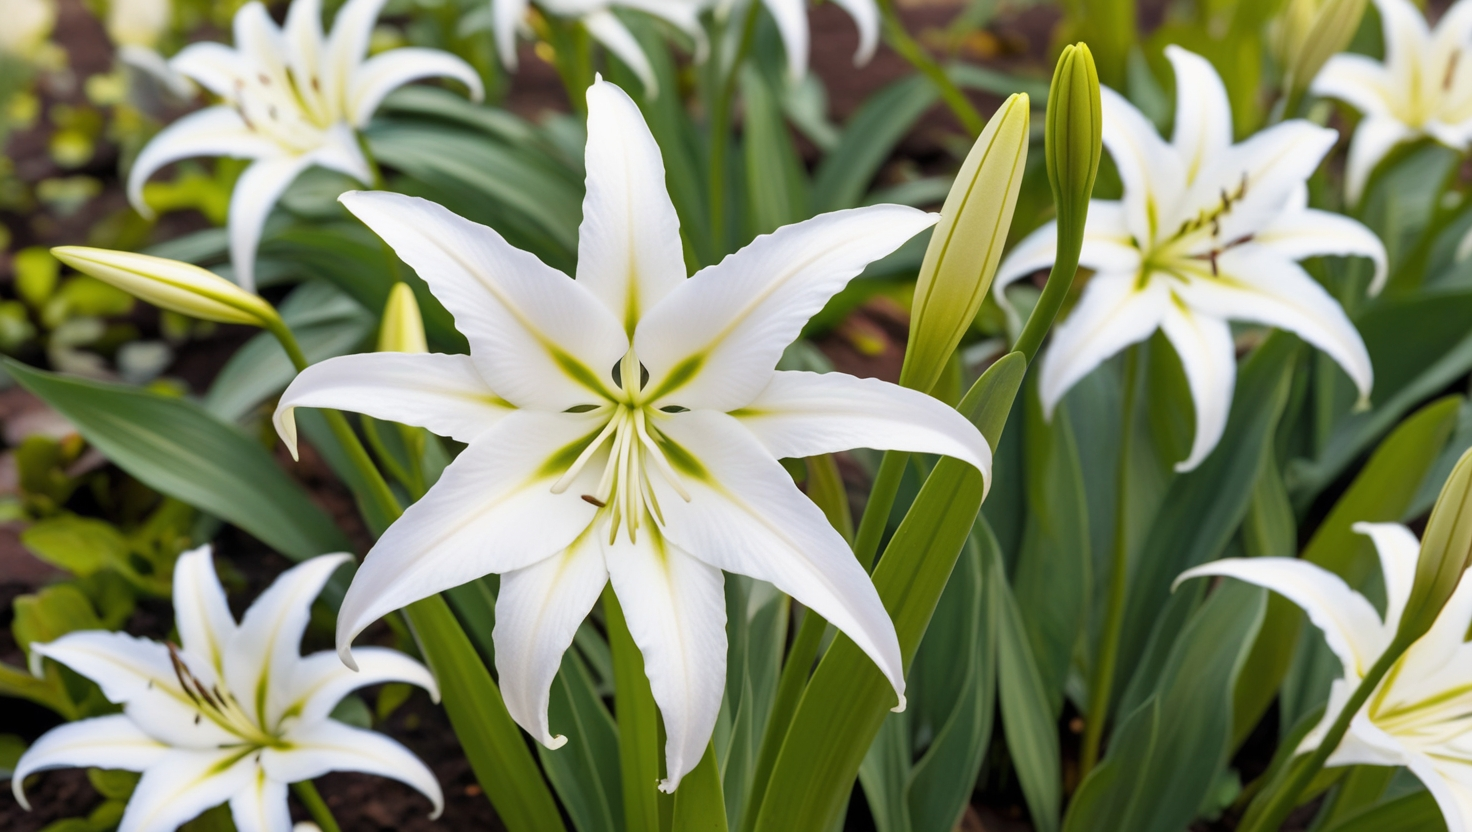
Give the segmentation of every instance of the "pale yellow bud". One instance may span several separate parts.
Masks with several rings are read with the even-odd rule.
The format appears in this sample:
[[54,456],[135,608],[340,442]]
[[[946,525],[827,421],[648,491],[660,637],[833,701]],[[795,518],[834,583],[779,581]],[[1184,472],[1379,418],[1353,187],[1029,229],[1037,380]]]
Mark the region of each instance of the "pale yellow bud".
[[377,349],[381,352],[422,353],[429,352],[421,314],[416,298],[410,286],[398,281],[392,288],[384,309]]
[[4,25],[0,25],[0,53],[8,54],[25,60],[35,58],[51,34],[56,20],[56,6],[54,0],[7,0],[3,7],[5,14]]
[[1406,646],[1428,631],[1455,590],[1472,558],[1472,449],[1459,459],[1444,485],[1433,508],[1424,533],[1415,576],[1397,634],[1397,642]]
[[154,48],[170,26],[173,12],[170,0],[109,0],[106,26],[109,36],[117,45]]
[[266,301],[201,267],[169,259],[135,253],[76,246],[63,246],[50,250],[57,259],[77,270],[118,288],[148,303],[201,320],[267,327],[279,317]]

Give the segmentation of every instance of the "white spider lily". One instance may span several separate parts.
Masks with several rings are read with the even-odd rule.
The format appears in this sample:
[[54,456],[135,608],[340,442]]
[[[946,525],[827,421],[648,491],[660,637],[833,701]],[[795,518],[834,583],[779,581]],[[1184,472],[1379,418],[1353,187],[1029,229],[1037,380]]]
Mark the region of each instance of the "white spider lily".
[[352,727],[328,718],[335,705],[355,688],[390,681],[412,682],[438,697],[435,681],[424,666],[398,652],[382,648],[359,649],[360,673],[348,671],[331,651],[301,657],[298,650],[314,599],[333,572],[351,557],[330,554],[302,563],[280,576],[252,605],[238,624],[231,615],[207,546],[181,555],[174,570],[174,604],[180,648],[116,632],[79,631],[31,648],[33,670],[39,671],[44,656],[94,680],[108,699],[123,706],[123,713],[69,723],[44,734],[17,762],[11,786],[18,801],[28,808],[22,782],[34,772],[61,767],[95,767],[143,772],[119,825],[119,832],[170,832],[205,810],[228,801],[239,832],[283,832],[292,828],[286,798],[287,785],[334,771],[357,771],[398,779],[428,796],[437,815],[442,807],[442,792],[432,772],[407,749],[381,734]]
[[[1229,102],[1220,78],[1205,59],[1172,45],[1165,51],[1175,68],[1178,96],[1174,137],[1167,144],[1141,113],[1113,90],[1103,89],[1103,140],[1124,180],[1123,200],[1090,202],[1080,263],[1095,271],[1072,313],[1055,331],[1041,367],[1040,392],[1047,416],[1072,386],[1113,354],[1162,330],[1180,357],[1195,406],[1196,430],[1191,452],[1176,468],[1190,471],[1209,455],[1224,431],[1235,383],[1235,348],[1227,320],[1250,321],[1293,331],[1340,363],[1366,398],[1372,385],[1372,366],[1363,342],[1339,304],[1294,261],[1314,255],[1357,255],[1372,258],[1376,269],[1370,291],[1378,291],[1385,278],[1386,253],[1380,240],[1360,223],[1340,215],[1308,208],[1305,182],[1335,141],[1335,132],[1300,120],[1284,122],[1233,145]],[[1057,228],[1051,223],[1021,241],[1001,265],[993,287],[999,302],[1007,285],[1054,262]]]
[[[807,72],[810,47],[810,35],[806,0],[762,0],[777,24],[787,58],[790,80],[800,80]],[[854,66],[866,64],[872,57],[878,45],[880,30],[880,14],[876,0],[835,0],[853,19],[858,29],[859,43],[854,56]]]
[[[1450,832],[1472,830],[1472,679],[1472,645],[1464,641],[1472,616],[1472,580],[1463,579],[1428,631],[1398,659],[1356,716],[1326,765],[1405,766],[1423,782],[1439,805]],[[1311,563],[1293,558],[1224,559],[1183,572],[1176,583],[1200,576],[1223,575],[1262,586],[1298,605],[1324,634],[1328,646],[1342,662],[1344,675],[1333,683],[1326,712],[1318,725],[1305,738],[1296,752],[1305,753],[1316,749],[1363,678],[1394,639],[1415,578],[1420,545],[1412,531],[1397,524],[1358,523],[1353,529],[1372,538],[1383,570],[1387,601],[1383,618],[1364,596],[1350,588],[1339,576]]]
[[1449,147],[1465,152],[1472,144],[1472,60],[1463,60],[1463,54],[1472,40],[1472,4],[1463,0],[1450,7],[1433,32],[1418,8],[1407,0],[1375,0],[1381,18],[1386,60],[1382,63],[1360,54],[1339,54],[1330,59],[1310,87],[1316,95],[1340,99],[1364,113],[1351,141],[1346,174],[1346,189],[1349,200],[1357,203],[1374,167],[1398,144],[1426,135]]
[[686,280],[677,216],[668,195],[660,151],[631,98],[602,80],[588,89],[587,188],[575,281],[510,246],[496,233],[423,200],[387,193],[351,193],[341,200],[425,279],[470,341],[471,355],[366,353],[331,359],[305,370],[284,393],[276,414],[277,431],[295,449],[294,407],[334,407],[421,427],[469,444],[429,493],[386,532],[357,573],[339,614],[338,648],[349,664],[351,641],[369,622],[404,605],[488,573],[502,573],[494,638],[500,679],[511,716],[549,748],[563,744],[547,723],[548,689],[575,631],[610,579],[640,650],[667,733],[667,792],[703,755],[720,707],[727,659],[722,569],[769,581],[838,627],[874,660],[903,702],[903,669],[895,630],[866,572],[818,508],[799,492],[777,458],[798,458],[860,446],[952,455],[989,474],[991,451],[975,426],[934,398],[878,380],[773,369],[810,316],[862,269],[934,223],[937,216],[894,204],[836,212],[780,229]]
[[330,36],[323,37],[320,0],[294,0],[283,28],[276,25],[260,2],[248,3],[234,15],[234,49],[218,43],[192,43],[170,61],[170,67],[220,97],[224,103],[190,114],[166,128],[143,149],[129,174],[128,193],[133,206],[146,217],[152,213],[143,198],[143,184],[154,172],[174,161],[195,156],[225,156],[255,160],[238,179],[229,208],[230,250],[236,281],[246,289],[254,289],[253,271],[255,252],[268,214],[282,193],[301,172],[316,163],[370,185],[375,177],[354,130],[365,125],[386,94],[415,79],[446,75],[467,85],[477,100],[483,94],[479,77],[467,63],[444,51],[419,48],[394,49],[365,60],[371,34],[384,0],[349,0],[338,14]]
[[[558,17],[579,19],[589,33],[637,75],[649,97],[658,95],[658,81],[651,64],[637,40],[613,11],[615,7],[640,11],[664,20],[690,36],[696,44],[697,60],[702,60],[707,50],[707,38],[699,19],[702,0],[552,0],[536,0],[539,9]],[[491,0],[497,50],[506,69],[515,70],[518,64],[516,37],[519,29],[523,28],[530,0]]]

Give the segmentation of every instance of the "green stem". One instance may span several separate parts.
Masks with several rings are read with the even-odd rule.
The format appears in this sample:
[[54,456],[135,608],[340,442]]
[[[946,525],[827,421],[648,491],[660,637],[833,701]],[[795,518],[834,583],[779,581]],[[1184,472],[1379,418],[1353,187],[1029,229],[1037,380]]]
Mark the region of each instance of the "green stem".
[[1298,798],[1320,772],[1328,758],[1338,747],[1354,718],[1386,674],[1394,666],[1407,646],[1396,642],[1391,644],[1371,668],[1342,709],[1327,734],[1303,764],[1296,766],[1294,772],[1282,786],[1271,793],[1271,797],[1253,822],[1242,828],[1239,832],[1275,832],[1297,804]]
[[857,559],[867,569],[872,567],[909,459],[909,453],[897,451],[886,451],[883,457],[870,492],[855,538],[854,549]]
[[942,98],[971,136],[979,136],[985,125],[985,120],[966,96],[933,58],[910,34],[899,17],[892,0],[879,0],[880,9],[883,16],[884,30],[891,47],[934,84]]
[[313,820],[323,832],[341,832],[340,828],[327,805],[311,781],[302,781],[291,785],[293,790],[307,809]]
[[709,181],[711,234],[716,257],[726,254],[726,229],[725,225],[727,156],[729,146],[733,101],[740,67],[750,48],[761,3],[757,0],[748,0],[746,13],[743,19],[741,36],[727,73],[720,81],[716,98],[710,114]]
[[1104,728],[1108,718],[1128,589],[1128,478],[1134,422],[1139,356],[1139,346],[1132,346],[1127,349],[1117,475],[1117,497],[1110,586],[1108,599],[1088,701],[1088,714],[1080,761],[1080,779],[1087,776],[1099,759]]
[[423,492],[413,472],[400,463],[396,456],[384,441],[380,432],[377,420],[366,416],[360,419],[363,431],[373,452],[389,474],[405,488],[412,492]]
[[1045,286],[1013,348],[1023,353],[1030,366],[1047,333],[1051,327],[1074,281],[1079,261],[1083,239],[1083,233],[1066,233],[1061,226],[1058,231],[1059,246]]

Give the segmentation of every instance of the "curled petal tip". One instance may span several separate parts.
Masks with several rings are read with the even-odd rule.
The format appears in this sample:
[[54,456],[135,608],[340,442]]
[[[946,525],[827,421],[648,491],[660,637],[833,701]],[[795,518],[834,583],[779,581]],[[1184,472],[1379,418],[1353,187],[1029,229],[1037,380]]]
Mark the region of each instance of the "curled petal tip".
[[359,667],[352,655],[350,644],[344,644],[338,648],[337,652],[342,663],[349,669],[354,672],[359,672]]
[[891,712],[898,713],[905,712],[907,705],[907,697],[902,693],[898,695],[898,703],[895,707],[891,708]]
[[660,781],[658,785],[658,789],[661,793],[668,794],[673,794],[679,783],[671,778],[665,778]]
[[1352,412],[1357,413],[1368,411],[1371,407],[1370,397],[1368,392],[1362,392],[1354,405]]
[[555,735],[543,739],[543,745],[550,750],[556,750],[566,745],[568,738],[564,735]]

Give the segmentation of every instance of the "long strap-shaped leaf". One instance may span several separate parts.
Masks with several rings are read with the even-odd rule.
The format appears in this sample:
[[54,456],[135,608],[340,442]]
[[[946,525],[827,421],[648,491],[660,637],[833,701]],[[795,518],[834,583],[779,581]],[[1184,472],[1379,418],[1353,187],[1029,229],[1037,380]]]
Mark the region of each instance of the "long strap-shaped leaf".
[[[824,830],[844,806],[865,753],[894,703],[893,690],[869,658],[850,640],[840,634],[822,659],[802,698],[767,785],[756,826],[757,830]],[[969,464],[946,458],[936,465],[873,573],[874,584],[894,622],[906,664],[913,656],[976,517],[985,491],[981,474]],[[994,447],[1027,367],[1021,355],[1013,352],[988,369],[968,393],[959,410],[971,417]]]

